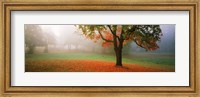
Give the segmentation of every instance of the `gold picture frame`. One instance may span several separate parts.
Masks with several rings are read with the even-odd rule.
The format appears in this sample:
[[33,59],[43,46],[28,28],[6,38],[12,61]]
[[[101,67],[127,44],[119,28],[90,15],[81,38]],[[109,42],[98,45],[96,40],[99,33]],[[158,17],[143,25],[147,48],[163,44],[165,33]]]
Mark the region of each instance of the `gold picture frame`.
[[[3,96],[13,97],[18,96],[18,97],[25,96],[23,97],[32,96],[41,97],[41,95],[45,97],[64,96],[100,96],[125,97],[129,96],[144,97],[166,97],[170,96],[187,97],[200,97],[200,91],[199,86],[200,82],[199,77],[200,72],[199,67],[199,62],[200,58],[198,57],[199,53],[199,34],[200,28],[199,24],[200,20],[200,7],[199,9],[200,4],[199,0],[186,0],[182,1],[176,0],[164,0],[166,1],[158,0],[150,0],[152,1],[138,0],[135,1],[131,0],[112,0],[114,1],[106,0],[96,0],[92,1],[88,0],[77,0],[73,1],[67,0],[56,0],[56,2],[52,0],[42,0],[39,2],[32,0],[24,1],[26,0],[4,0],[1,4],[1,27],[0,32],[1,32],[0,36],[1,42],[0,49],[1,47],[1,55],[0,59],[1,65],[0,71],[1,75],[0,80],[1,78],[1,85],[0,83],[1,92],[0,94]],[[80,11],[89,10],[111,10],[124,11],[128,10],[151,11],[185,11],[185,10],[189,11],[190,21],[189,23],[190,27],[190,71],[189,86],[171,86],[167,87],[163,86],[155,87],[154,86],[148,87],[144,86],[140,87],[135,86],[133,87],[77,87],[68,86],[70,87],[50,87],[52,86],[44,87],[32,87],[34,86],[28,87],[12,86],[10,85],[11,81],[11,58],[10,60],[11,54],[11,40],[10,36],[11,28],[11,21],[10,19],[12,10],[18,11],[41,10],[51,11],[68,10],[82,10]]]

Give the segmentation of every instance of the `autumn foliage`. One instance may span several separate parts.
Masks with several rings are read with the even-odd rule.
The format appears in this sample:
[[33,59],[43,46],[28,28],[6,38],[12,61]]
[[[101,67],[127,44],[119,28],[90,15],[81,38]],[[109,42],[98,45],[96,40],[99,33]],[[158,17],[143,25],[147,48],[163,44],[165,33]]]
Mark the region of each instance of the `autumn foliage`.
[[26,72],[168,72],[173,71],[173,70],[165,68],[155,67],[145,67],[138,64],[124,64],[124,66],[122,67],[116,67],[114,62],[103,61],[93,60],[50,60],[34,61],[28,60],[30,61],[26,61]]
[[135,42],[138,46],[147,50],[148,51],[156,50],[156,49],[160,47],[157,45],[157,41],[160,41],[160,37],[162,34],[159,25],[77,25],[77,26],[85,36],[90,39],[95,41],[95,42],[99,41],[102,43],[102,47],[108,47],[112,45],[113,45],[116,56],[116,65],[118,66],[122,66],[122,52],[123,46],[127,43],[131,41]]

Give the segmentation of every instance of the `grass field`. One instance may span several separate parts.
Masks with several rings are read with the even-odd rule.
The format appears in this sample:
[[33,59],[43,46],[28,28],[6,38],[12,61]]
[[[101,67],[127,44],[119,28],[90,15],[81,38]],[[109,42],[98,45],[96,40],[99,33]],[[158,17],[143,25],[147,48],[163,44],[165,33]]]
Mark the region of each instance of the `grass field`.
[[106,54],[85,53],[64,53],[56,54],[51,53],[47,54],[25,54],[25,71],[28,72],[174,72],[175,70],[175,60],[174,56],[165,56],[156,54],[149,56],[150,55],[134,56],[123,56],[123,67],[116,67],[115,64],[115,56]]

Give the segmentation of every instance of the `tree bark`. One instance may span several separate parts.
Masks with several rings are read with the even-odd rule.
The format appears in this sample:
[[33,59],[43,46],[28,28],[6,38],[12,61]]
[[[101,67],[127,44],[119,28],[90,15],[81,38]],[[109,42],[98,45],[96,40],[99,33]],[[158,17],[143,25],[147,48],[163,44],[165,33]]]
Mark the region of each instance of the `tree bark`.
[[115,52],[116,54],[116,66],[122,66],[122,49],[121,51],[119,47]]
[[[121,67],[122,65],[122,52],[123,44],[123,40],[117,40],[117,36],[116,38],[113,34],[114,45],[114,49],[116,56],[116,66],[117,66]],[[117,44],[117,41],[119,41],[119,44]]]

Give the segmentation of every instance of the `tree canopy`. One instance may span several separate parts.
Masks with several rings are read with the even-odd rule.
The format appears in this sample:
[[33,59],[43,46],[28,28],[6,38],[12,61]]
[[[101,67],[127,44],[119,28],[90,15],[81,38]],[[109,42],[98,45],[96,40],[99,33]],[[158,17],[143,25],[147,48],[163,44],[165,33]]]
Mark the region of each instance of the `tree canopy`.
[[159,25],[77,25],[78,28],[81,29],[82,33],[88,38],[94,40],[94,41],[103,40],[102,45],[103,47],[110,46],[115,40],[116,38],[117,45],[119,45],[119,41],[123,41],[123,45],[130,41],[134,41],[137,45],[147,50],[155,50],[160,47],[157,45],[157,41],[160,41],[160,36],[162,36],[161,30]]

